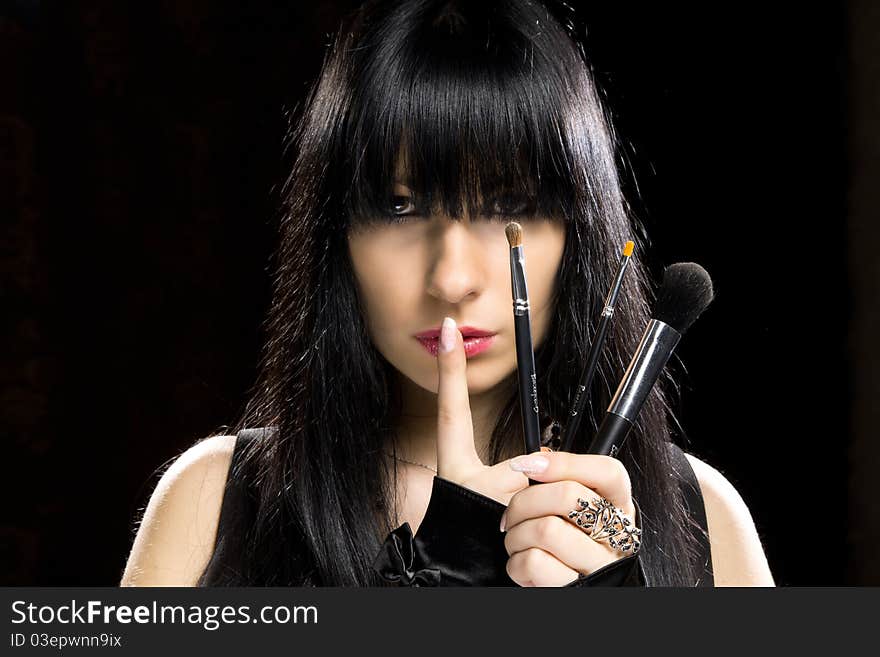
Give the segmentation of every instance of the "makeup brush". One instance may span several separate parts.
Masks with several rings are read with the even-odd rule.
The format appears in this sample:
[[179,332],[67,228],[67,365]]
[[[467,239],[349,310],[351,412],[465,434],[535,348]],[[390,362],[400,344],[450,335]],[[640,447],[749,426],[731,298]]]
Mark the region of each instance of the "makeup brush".
[[575,397],[569,410],[568,418],[560,445],[560,451],[571,451],[580,423],[598,363],[614,313],[616,303],[629,262],[634,249],[634,242],[628,240],[624,247],[616,274],[610,289],[605,299],[598,327],[593,339],[586,364],[580,375]]
[[[540,452],[540,426],[538,408],[536,376],[530,321],[529,300],[526,282],[525,259],[522,243],[523,239],[523,231],[521,225],[515,222],[509,222],[504,229],[510,248],[510,260],[516,351],[525,453]],[[530,480],[530,484],[539,483]]]
[[714,294],[711,279],[705,269],[695,263],[677,263],[666,268],[663,283],[656,300],[653,313],[634,356],[609,406],[605,417],[587,453],[616,456],[622,447],[646,399],[682,336],[713,300]]

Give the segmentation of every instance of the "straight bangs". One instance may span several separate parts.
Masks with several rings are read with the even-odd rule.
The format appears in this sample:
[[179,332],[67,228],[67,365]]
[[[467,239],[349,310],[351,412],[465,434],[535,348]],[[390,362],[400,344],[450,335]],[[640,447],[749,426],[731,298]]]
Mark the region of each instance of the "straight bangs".
[[[349,73],[350,94],[347,112],[338,126],[332,163],[339,163],[327,179],[336,186],[346,227],[396,221],[391,204],[395,180],[408,186],[417,199],[419,214],[438,213],[458,219],[465,210],[471,215],[534,216],[561,220],[570,219],[585,181],[584,165],[578,166],[582,126],[591,124],[575,115],[572,73],[553,40],[569,38],[541,8],[502,3],[470,3],[458,10],[455,3],[422,2],[421,12],[392,12],[381,24],[381,33],[360,35],[358,60]],[[536,14],[525,18],[511,14],[527,10]],[[534,28],[534,35],[522,32],[523,24]]]

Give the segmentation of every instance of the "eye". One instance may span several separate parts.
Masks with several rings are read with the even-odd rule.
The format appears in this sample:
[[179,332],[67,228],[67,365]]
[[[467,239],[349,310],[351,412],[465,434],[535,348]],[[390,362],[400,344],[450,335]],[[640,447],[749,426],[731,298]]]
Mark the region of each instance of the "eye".
[[529,197],[516,194],[503,194],[498,196],[493,200],[488,209],[488,214],[500,216],[518,216],[534,214],[536,206],[536,201],[534,197]]
[[401,222],[405,221],[405,217],[416,214],[417,209],[411,196],[395,194],[391,198],[391,202],[388,208],[388,214],[391,219]]

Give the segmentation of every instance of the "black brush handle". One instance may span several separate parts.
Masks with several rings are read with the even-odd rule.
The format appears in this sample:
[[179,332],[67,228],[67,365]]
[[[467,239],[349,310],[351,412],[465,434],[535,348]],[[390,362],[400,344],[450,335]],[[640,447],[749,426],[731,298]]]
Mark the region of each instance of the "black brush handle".
[[625,418],[612,412],[608,412],[590,446],[587,453],[611,456],[615,457],[620,451],[633,425]]
[[532,347],[530,320],[529,313],[514,316],[518,375],[525,453],[540,452],[540,427],[537,397],[536,372]]
[[590,392],[590,388],[594,377],[610,323],[611,316],[605,315],[601,320],[592,344],[587,363],[580,377],[576,395],[569,412],[569,416],[567,420],[559,450],[567,452],[571,452]]

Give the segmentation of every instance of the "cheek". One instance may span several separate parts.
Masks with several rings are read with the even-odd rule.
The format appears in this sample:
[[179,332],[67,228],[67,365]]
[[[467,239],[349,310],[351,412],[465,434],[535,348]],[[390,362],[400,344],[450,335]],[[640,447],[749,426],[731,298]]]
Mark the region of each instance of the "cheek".
[[527,273],[529,281],[529,293],[533,308],[546,309],[549,304],[553,294],[564,250],[565,240],[564,228],[560,226],[551,226],[539,233],[532,241],[532,247],[531,252],[535,255],[527,254]]
[[402,270],[413,271],[417,264],[411,256],[396,248],[380,235],[371,235],[349,239],[349,245],[352,267],[366,315],[366,321],[374,338],[381,335],[386,327],[396,325],[405,314],[407,308],[412,308],[411,298],[415,292],[416,277],[399,275]]

